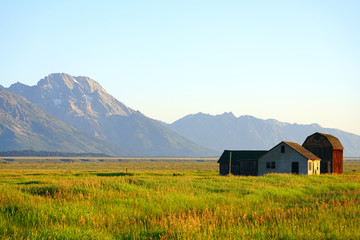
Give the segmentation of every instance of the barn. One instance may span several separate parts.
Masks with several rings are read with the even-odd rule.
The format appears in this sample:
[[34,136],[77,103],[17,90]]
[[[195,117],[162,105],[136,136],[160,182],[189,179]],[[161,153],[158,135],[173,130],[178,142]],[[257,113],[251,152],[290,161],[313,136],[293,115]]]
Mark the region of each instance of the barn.
[[265,154],[258,159],[258,175],[261,176],[270,173],[289,173],[311,175],[316,174],[320,174],[320,161],[321,159],[297,143],[283,141],[274,147]]
[[317,156],[321,158],[320,173],[332,173],[343,174],[343,152],[344,148],[338,138],[335,137],[329,134],[326,134],[317,132],[307,137],[302,146]]
[[253,151],[249,150],[243,151],[239,151],[225,150],[221,156],[218,161],[219,167],[220,175],[228,175],[230,170],[228,166],[231,166],[231,172],[233,175],[254,176],[258,176],[258,159],[268,151]]

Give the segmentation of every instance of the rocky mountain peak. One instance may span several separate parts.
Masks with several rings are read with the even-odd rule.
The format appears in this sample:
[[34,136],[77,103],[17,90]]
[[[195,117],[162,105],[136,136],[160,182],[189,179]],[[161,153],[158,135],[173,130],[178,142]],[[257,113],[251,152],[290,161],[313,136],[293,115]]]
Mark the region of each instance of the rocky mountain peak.
[[81,76],[76,77],[65,73],[52,73],[47,76],[39,81],[37,85],[38,87],[45,88],[50,88],[55,89],[62,88],[74,90],[75,89],[79,89],[84,93],[92,93],[97,91],[101,92],[106,93],[106,92],[99,83],[89,77]]
[[109,94],[98,82],[88,77],[77,77],[64,73],[53,73],[43,78],[34,86],[29,86],[19,83],[12,85],[7,91],[22,95],[36,105],[62,120],[74,126],[95,136],[99,136],[104,138],[103,134],[99,126],[99,122],[109,117],[116,116],[129,116],[137,112],[132,110]]
[[81,76],[73,78],[77,81],[77,83],[81,85],[82,89],[86,92],[91,93],[98,91],[98,92],[102,92],[106,93],[106,91],[99,83],[92,79],[88,77]]
[[233,119],[231,118],[236,118],[236,116],[232,113],[234,112],[224,112],[223,114],[219,115],[217,115],[217,117],[228,118]]
[[99,83],[88,77],[81,76],[77,77],[64,73],[53,73],[45,77],[38,82],[36,86],[31,87],[20,83],[13,84],[8,90],[10,91],[24,96],[37,105],[56,116],[60,114],[59,112],[65,113],[65,112],[75,116],[83,116],[93,118],[102,118],[114,115],[127,116],[136,112],[135,111],[127,107],[105,91]]
[[22,83],[18,82],[17,83],[11,84],[12,85],[8,88],[10,89],[14,89],[14,91],[21,92],[26,91],[29,87],[30,89],[30,87]]
[[[132,110],[105,91],[100,84],[88,77],[77,77],[62,73],[57,73],[48,75],[39,81],[37,85],[29,87],[29,86],[18,84],[7,89],[8,91],[22,95],[32,103],[59,119],[70,125],[121,149],[125,149],[131,152],[137,152],[144,156],[146,155],[155,156],[208,156],[214,152],[202,147],[188,140],[168,129],[156,121],[148,118],[139,112]],[[20,119],[20,115],[17,113],[16,117]]]
[[91,152],[106,153],[112,155],[126,155],[129,153],[120,150],[110,144],[89,135],[57,119],[40,108],[36,106],[20,95],[16,94],[0,89],[0,151],[18,150],[25,149],[33,149],[38,151],[45,150],[49,151],[72,152]]
[[76,81],[73,76],[63,73],[53,73],[55,74],[50,74],[38,82],[37,86],[43,88],[55,88],[53,89],[60,88],[64,88],[73,89],[75,84],[76,84]]

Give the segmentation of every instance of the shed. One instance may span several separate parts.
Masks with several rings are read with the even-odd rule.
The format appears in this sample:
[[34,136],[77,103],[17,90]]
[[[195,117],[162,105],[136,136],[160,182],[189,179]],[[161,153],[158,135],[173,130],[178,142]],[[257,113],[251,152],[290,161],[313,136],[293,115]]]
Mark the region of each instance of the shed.
[[258,163],[258,175],[264,175],[270,173],[289,173],[310,175],[315,174],[320,174],[320,158],[315,155],[297,143],[283,141],[274,147],[265,154],[259,158]]
[[320,171],[322,173],[332,173],[343,174],[343,152],[344,148],[338,138],[335,137],[329,134],[326,134],[317,132],[309,136],[308,136],[302,146],[317,156],[321,158],[321,162]]
[[268,151],[264,151],[256,150],[258,151],[247,150],[241,151],[225,150],[221,156],[218,161],[219,165],[220,175],[225,175],[229,174],[229,166],[231,161],[231,172],[233,175],[256,176],[258,175],[258,159]]

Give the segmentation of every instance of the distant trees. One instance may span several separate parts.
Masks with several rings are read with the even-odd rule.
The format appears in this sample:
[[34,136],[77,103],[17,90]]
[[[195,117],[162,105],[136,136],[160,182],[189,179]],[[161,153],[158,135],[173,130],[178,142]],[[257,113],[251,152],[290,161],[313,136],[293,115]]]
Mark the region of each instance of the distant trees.
[[112,156],[102,153],[77,153],[57,152],[42,151],[28,150],[14,150],[10,151],[6,151],[0,152],[0,156],[3,157],[110,157]]

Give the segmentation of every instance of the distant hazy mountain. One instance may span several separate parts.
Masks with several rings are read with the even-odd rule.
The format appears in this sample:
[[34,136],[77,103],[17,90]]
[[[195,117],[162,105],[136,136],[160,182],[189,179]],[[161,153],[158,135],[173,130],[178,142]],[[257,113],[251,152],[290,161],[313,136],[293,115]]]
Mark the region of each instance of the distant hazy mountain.
[[105,142],[75,128],[59,120],[47,113],[24,98],[18,95],[0,89],[0,151],[21,150],[52,151],[84,153],[104,153],[112,155],[116,155],[129,156],[128,152],[118,150],[117,148]]
[[214,152],[198,145],[177,134],[161,124],[126,106],[109,94],[95,81],[87,77],[74,77],[65,73],[51,74],[40,80],[36,86],[29,86],[19,83],[13,84],[6,90],[23,96],[36,105],[63,121],[79,129],[108,142],[122,149],[126,149],[146,156],[206,156],[213,155]]
[[289,141],[293,141],[301,144],[305,141],[306,137],[316,132],[329,133],[339,138],[345,148],[344,152],[344,156],[360,156],[360,136],[335,129],[324,128],[316,124],[305,125],[293,124],[278,121],[273,119],[265,120],[260,119],[250,116],[244,116],[236,117],[231,113],[226,113],[214,116],[207,114],[200,113],[188,115],[167,126],[176,132],[201,145],[215,150],[221,152],[226,149],[269,149],[284,140]]

